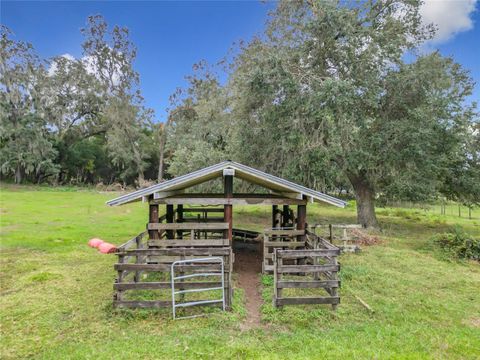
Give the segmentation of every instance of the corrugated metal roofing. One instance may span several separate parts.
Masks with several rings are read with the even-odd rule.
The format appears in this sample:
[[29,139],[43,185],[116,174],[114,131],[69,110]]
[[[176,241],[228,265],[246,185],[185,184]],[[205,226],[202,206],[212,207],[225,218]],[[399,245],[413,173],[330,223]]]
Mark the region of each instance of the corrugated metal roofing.
[[109,206],[116,206],[143,199],[144,196],[148,196],[160,191],[167,191],[182,190],[215,178],[222,176],[224,169],[234,169],[236,177],[261,186],[274,191],[283,192],[291,192],[309,197],[314,200],[331,204],[339,207],[343,207],[347,204],[344,201],[314,190],[253,168],[231,161],[226,161],[169,180],[119,197],[106,202]]

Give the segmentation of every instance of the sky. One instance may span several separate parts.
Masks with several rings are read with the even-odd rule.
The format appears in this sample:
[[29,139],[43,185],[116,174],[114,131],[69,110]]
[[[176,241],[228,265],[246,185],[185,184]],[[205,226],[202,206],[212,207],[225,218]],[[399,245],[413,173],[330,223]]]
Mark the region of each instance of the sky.
[[[275,2],[245,1],[173,1],[169,2],[153,1],[6,1],[0,0],[0,22],[12,29],[16,39],[32,43],[38,54],[44,58],[68,54],[79,59],[82,55],[81,44],[83,40],[80,29],[85,26],[87,16],[101,13],[109,24],[129,27],[132,40],[137,47],[137,59],[134,66],[140,75],[140,85],[147,107],[154,109],[156,121],[165,121],[168,99],[177,87],[185,86],[185,76],[191,73],[193,64],[203,59],[213,64],[226,55],[234,42],[250,39],[261,32],[264,27],[268,11],[275,7]],[[426,51],[438,50],[446,56],[452,56],[467,69],[471,71],[471,76],[478,83],[470,100],[480,102],[480,13],[478,0],[428,0],[421,10],[425,21],[436,23],[439,30],[435,39],[426,46]]]

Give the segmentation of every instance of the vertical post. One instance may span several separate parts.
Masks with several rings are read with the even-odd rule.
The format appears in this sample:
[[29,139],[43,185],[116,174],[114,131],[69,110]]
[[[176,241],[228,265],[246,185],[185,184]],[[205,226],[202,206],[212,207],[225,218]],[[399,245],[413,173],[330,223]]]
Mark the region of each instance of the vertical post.
[[[228,239],[230,246],[233,246],[233,209],[231,204],[224,204],[224,222],[228,222],[229,226],[228,230],[225,231],[225,238]],[[224,169],[223,173],[224,181],[224,192],[225,198],[229,199],[233,198],[233,183],[234,169]]]
[[[334,287],[330,289],[330,295],[333,297],[338,297],[338,287]],[[333,281],[334,280],[338,281],[338,273],[337,271],[333,271],[330,277]],[[334,265],[338,265],[337,257],[336,255],[332,257],[332,259],[331,263]],[[332,309],[335,310],[337,309],[337,304],[335,303],[336,304],[332,304]]]
[[283,205],[283,212],[282,223],[282,227],[286,227],[288,225],[290,218],[289,213],[290,215],[289,205]]
[[274,281],[274,299],[273,303],[274,307],[280,307],[277,300],[281,298],[282,298],[282,288],[278,287],[278,283],[282,280],[282,273],[283,272],[279,271],[279,267],[283,265],[283,261],[282,257],[277,253],[278,249],[275,248],[273,254],[273,259]]
[[[298,205],[297,208],[297,230],[306,230],[306,205]],[[305,241],[306,235],[300,235],[298,236],[297,237],[297,241]]]
[[[179,204],[178,206],[177,204],[177,222],[179,223],[183,223],[183,204]],[[177,237],[178,239],[182,239],[183,238],[183,234],[182,230],[178,230],[177,233]]]
[[[170,204],[167,204],[166,207],[166,222],[169,223],[173,223],[174,221],[174,206]],[[166,234],[167,239],[174,239],[174,231],[172,230],[168,230],[167,229]]]
[[276,217],[278,210],[278,205],[272,205],[272,228],[276,228],[277,227],[276,222]]
[[[149,223],[158,223],[159,221],[158,208],[158,204],[154,204],[150,203],[149,206]],[[155,239],[159,239],[159,234],[158,230],[149,230],[149,239],[151,240]]]

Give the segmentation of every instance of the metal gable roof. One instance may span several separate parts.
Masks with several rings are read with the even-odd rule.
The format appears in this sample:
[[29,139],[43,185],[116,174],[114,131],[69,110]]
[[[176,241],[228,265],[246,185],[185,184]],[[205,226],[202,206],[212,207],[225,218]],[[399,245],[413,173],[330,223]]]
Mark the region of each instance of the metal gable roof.
[[107,201],[107,205],[114,206],[120,205],[139,200],[144,197],[160,191],[165,191],[182,190],[215,178],[222,176],[223,170],[228,168],[235,169],[235,176],[274,191],[283,192],[292,192],[309,197],[313,200],[324,202],[340,207],[344,207],[347,204],[343,201],[328,195],[264,172],[232,161],[226,161],[210,166],[143,189],[127,194],[121,196],[117,198]]

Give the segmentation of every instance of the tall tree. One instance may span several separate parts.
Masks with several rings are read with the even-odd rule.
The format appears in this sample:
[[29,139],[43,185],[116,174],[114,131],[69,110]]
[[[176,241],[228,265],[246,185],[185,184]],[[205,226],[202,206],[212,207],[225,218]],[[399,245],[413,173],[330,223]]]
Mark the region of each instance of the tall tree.
[[[254,40],[238,57],[231,83],[236,98],[234,110],[239,125],[241,117],[247,119],[247,124],[241,124],[239,143],[255,136],[262,143],[263,151],[259,158],[258,147],[244,149],[246,157],[257,158],[260,163],[268,162],[271,155],[286,157],[285,151],[302,155],[315,153],[337,168],[350,183],[356,193],[358,222],[365,226],[378,227],[375,211],[375,198],[380,194],[424,198],[437,193],[442,183],[442,176],[453,160],[450,154],[463,146],[467,128],[472,122],[472,109],[464,103],[473,85],[468,73],[452,60],[437,53],[418,55],[415,50],[435,33],[433,26],[423,26],[419,13],[419,1],[372,1],[351,4],[319,1],[282,1],[272,14],[264,38]],[[408,53],[414,61],[406,62],[404,57]],[[273,143],[261,139],[265,136]]]
[[178,175],[195,170],[203,166],[211,165],[228,158],[229,148],[228,143],[230,127],[228,109],[228,97],[226,93],[226,89],[221,86],[216,76],[204,61],[194,66],[195,73],[187,78],[189,85],[187,89],[177,91],[171,98],[172,105],[169,117],[166,149],[173,154],[168,160],[169,174]]
[[29,175],[32,180],[39,181],[56,174],[58,168],[53,162],[56,152],[51,143],[48,125],[45,116],[45,95],[42,91],[42,84],[46,76],[46,72],[31,44],[14,40],[10,31],[3,25],[1,29],[0,53],[0,172],[5,175],[14,174],[15,183],[22,182],[24,175]]
[[142,145],[146,140],[142,128],[151,126],[152,111],[144,107],[143,100],[139,88],[139,76],[133,66],[136,56],[136,48],[129,38],[129,32],[127,28],[115,26],[110,30],[103,16],[97,15],[88,17],[87,25],[82,31],[85,37],[83,45],[84,55],[83,61],[100,82],[103,88],[106,101],[103,115],[105,119],[106,128],[107,146],[111,159],[121,172],[121,177],[125,182],[132,174],[136,174],[139,183],[143,182],[145,166],[148,155]]

